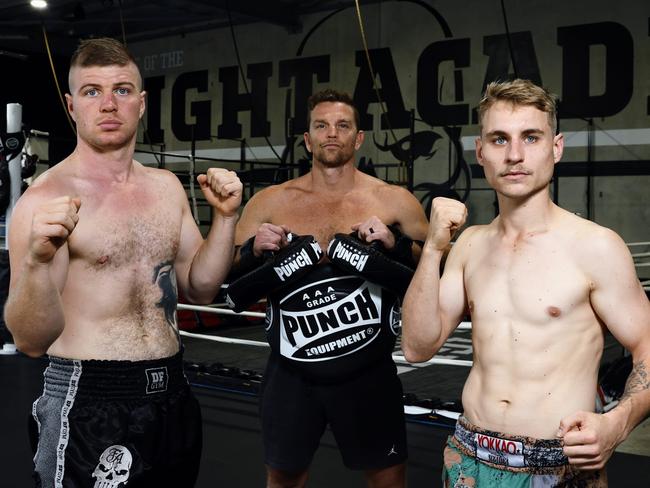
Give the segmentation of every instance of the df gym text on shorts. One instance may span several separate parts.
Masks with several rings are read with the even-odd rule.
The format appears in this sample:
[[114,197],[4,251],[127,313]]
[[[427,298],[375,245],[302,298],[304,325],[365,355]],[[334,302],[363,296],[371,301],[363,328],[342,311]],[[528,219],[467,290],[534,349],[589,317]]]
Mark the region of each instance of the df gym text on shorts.
[[483,429],[473,425],[465,417],[460,417],[457,423],[454,435],[449,437],[444,453],[443,484],[445,488],[491,488],[539,488],[564,487],[605,488],[607,484],[605,471],[580,471],[568,464],[568,460],[564,455],[559,439],[536,439],[528,437],[508,435]]

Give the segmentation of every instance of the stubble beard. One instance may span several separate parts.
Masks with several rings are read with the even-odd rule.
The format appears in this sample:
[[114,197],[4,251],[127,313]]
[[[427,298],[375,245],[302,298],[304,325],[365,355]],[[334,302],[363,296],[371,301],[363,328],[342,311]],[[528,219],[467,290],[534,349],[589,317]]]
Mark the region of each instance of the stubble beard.
[[345,147],[342,147],[333,154],[327,153],[329,152],[321,148],[313,153],[313,158],[324,166],[327,167],[334,168],[344,166],[348,161],[354,157],[354,151],[347,151]]

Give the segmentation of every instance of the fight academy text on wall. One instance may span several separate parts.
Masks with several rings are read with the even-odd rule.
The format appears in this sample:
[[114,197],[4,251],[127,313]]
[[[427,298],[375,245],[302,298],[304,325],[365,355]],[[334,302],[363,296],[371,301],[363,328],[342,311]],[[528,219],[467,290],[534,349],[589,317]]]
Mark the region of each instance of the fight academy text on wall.
[[[221,86],[221,99],[189,99],[188,93],[208,94],[209,69],[201,69],[181,73],[172,80],[164,76],[145,76],[145,88],[148,93],[147,127],[153,143],[165,141],[161,104],[163,90],[171,90],[171,106],[167,108],[173,137],[180,141],[208,140],[215,134],[222,139],[236,139],[244,137],[280,136],[285,133],[285,122],[273,124],[269,118],[269,88],[275,79],[279,88],[289,88],[293,134],[305,131],[306,98],[314,90],[314,82],[329,83],[335,66],[330,54],[248,64],[243,67],[247,77],[250,95],[241,89],[239,66],[218,67],[218,79]],[[556,38],[562,54],[558,61],[562,73],[561,98],[561,115],[566,118],[609,117],[625,109],[632,97],[634,89],[634,41],[630,32],[623,24],[607,22],[557,27]],[[470,51],[474,38],[445,38],[428,44],[414,56],[413,67],[417,91],[415,107],[418,118],[432,126],[462,126],[476,123],[475,106],[478,95],[465,93],[464,78],[470,65]],[[360,110],[363,127],[366,131],[408,128],[410,115],[405,103],[391,47],[380,47],[369,50],[381,97],[385,103],[388,119],[382,118],[381,127],[375,127],[368,107],[378,102],[363,50],[355,51],[356,80],[351,83],[354,87],[353,96]],[[537,60],[536,47],[531,31],[510,33],[510,40],[504,33],[482,37],[482,51],[488,59],[482,83],[512,76],[514,59],[518,76],[544,83]],[[590,87],[593,46],[604,48],[604,61],[601,65],[604,90],[596,95]],[[454,63],[453,85],[454,103],[443,102],[440,97],[442,79],[438,75],[442,63]],[[239,117],[246,112],[250,112],[250,132],[245,134]],[[183,55],[181,51],[174,53],[174,62],[182,65]],[[650,94],[646,94],[647,100],[646,113],[650,115]],[[186,122],[186,111],[193,117],[193,124]],[[145,63],[153,64],[152,57],[145,58]]]

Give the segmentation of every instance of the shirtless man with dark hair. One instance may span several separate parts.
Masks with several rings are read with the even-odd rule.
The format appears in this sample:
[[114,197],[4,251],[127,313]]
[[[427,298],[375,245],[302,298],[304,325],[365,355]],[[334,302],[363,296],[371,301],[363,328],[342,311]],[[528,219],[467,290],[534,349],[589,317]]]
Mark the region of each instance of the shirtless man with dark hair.
[[[444,198],[434,199],[427,238],[417,270],[404,300],[402,348],[408,361],[419,362],[432,358],[467,313],[471,314],[474,361],[462,394],[464,412],[445,450],[445,486],[578,486],[601,487],[607,484],[604,466],[616,447],[650,411],[650,305],[636,274],[630,254],[623,240],[612,231],[559,208],[550,198],[549,185],[555,164],[562,158],[563,134],[556,134],[555,97],[526,80],[490,84],[479,107],[480,136],[476,141],[476,156],[498,198],[500,215],[489,224],[469,227],[461,234],[447,258],[442,278],[438,275],[442,256],[456,230],[464,224],[468,212],[461,202]],[[634,366],[619,406],[602,415],[594,413],[598,371],[606,328],[632,353]]]
[[[381,255],[391,260],[412,262],[419,252],[419,246],[411,241],[424,239],[427,223],[423,210],[416,198],[406,190],[360,172],[355,166],[355,154],[363,142],[364,134],[358,127],[358,115],[349,96],[331,89],[312,95],[309,105],[309,128],[304,137],[307,149],[313,154],[312,170],[308,174],[257,192],[244,208],[237,230],[236,241],[240,248],[234,268],[269,266],[262,263],[265,252],[281,253],[289,248],[289,236],[312,235],[315,241],[308,244],[305,253],[317,242],[330,259],[324,257],[301,278],[279,291],[269,291],[266,328],[272,351],[264,377],[261,411],[268,487],[303,487],[306,482],[310,463],[326,426],[330,424],[347,468],[364,470],[369,487],[403,487],[405,483],[406,444],[401,387],[391,355],[399,329],[399,291],[391,290],[391,283],[378,284],[360,274],[341,268],[344,255],[360,268],[360,262],[369,263],[373,258],[358,258],[367,242],[381,243]],[[383,272],[390,281],[390,269]]]
[[71,155],[39,177],[20,199],[12,216],[9,239],[12,276],[5,316],[19,350],[31,356],[50,355],[43,396],[35,402],[33,412],[40,433],[35,462],[35,478],[38,486],[98,486],[108,480],[134,486],[193,486],[198,472],[201,448],[201,419],[198,403],[192,395],[182,370],[182,349],[176,321],[178,290],[192,302],[207,303],[215,296],[230,267],[242,185],[234,173],[214,168],[198,178],[205,197],[213,209],[213,221],[207,239],[203,239],[190,211],[185,191],[176,177],[168,171],[145,167],[133,159],[138,123],[146,107],[141,75],[130,53],[118,42],[108,38],[83,41],[71,61],[67,107],[77,126],[77,146]]

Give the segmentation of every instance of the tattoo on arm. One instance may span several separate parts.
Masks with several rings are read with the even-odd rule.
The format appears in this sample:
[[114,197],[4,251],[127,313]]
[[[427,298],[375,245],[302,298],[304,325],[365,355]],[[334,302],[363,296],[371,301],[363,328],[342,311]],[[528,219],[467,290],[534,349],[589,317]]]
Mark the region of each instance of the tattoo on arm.
[[176,310],[178,301],[178,297],[175,273],[172,261],[165,261],[154,268],[153,283],[157,283],[162,292],[162,297],[156,306],[163,309],[167,322],[174,331],[180,343],[180,337],[176,321]]
[[630,398],[633,394],[644,391],[650,390],[650,374],[648,370],[648,366],[643,362],[641,361],[633,364],[632,370],[629,375],[626,384],[625,389],[620,399],[621,402]]

